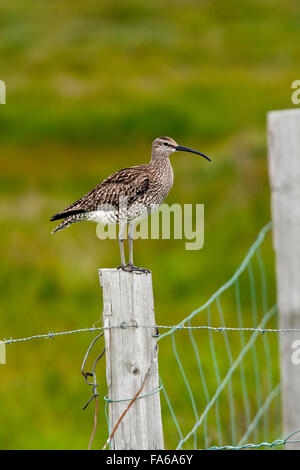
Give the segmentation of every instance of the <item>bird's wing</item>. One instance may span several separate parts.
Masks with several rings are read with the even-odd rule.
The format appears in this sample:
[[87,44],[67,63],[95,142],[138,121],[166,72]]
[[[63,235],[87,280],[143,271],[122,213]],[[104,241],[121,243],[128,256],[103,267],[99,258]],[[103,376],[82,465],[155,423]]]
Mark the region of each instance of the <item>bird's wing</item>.
[[140,165],[120,170],[106,179],[99,185],[98,198],[97,204],[107,203],[117,207],[119,204],[119,198],[124,197],[128,198],[128,204],[129,206],[148,190],[150,182],[149,175],[147,169],[148,165]]
[[52,217],[51,220],[56,220],[86,212],[95,211],[101,205],[110,205],[117,209],[120,203],[120,198],[126,198],[127,206],[129,206],[148,190],[150,182],[148,170],[147,172],[148,165],[141,165],[122,169],[107,178],[87,194],[69,206],[64,210]]

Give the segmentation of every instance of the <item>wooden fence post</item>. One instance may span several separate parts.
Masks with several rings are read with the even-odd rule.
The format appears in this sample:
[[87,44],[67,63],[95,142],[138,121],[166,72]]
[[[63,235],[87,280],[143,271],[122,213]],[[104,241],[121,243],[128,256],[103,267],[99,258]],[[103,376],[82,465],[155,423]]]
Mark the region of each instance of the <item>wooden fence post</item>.
[[118,327],[105,329],[106,361],[106,371],[109,397],[113,401],[109,402],[109,411],[110,433],[113,430],[118,420],[131,401],[121,401],[132,399],[141,387],[149,368],[151,369],[139,398],[133,404],[121,421],[112,439],[111,448],[115,450],[156,450],[164,448],[160,401],[157,355],[156,328],[149,328],[135,327],[135,325],[155,325],[154,305],[151,273],[126,272],[114,269],[100,269],[99,273],[101,286],[103,290],[103,315],[104,327]]
[[[300,328],[300,322],[300,109],[293,110],[273,111],[268,114],[268,121],[269,171],[272,195],[273,242],[276,255],[277,299],[279,314],[279,328]],[[300,340],[300,333],[283,333],[279,335],[280,346],[283,422],[284,437],[300,428],[300,366],[293,358],[293,353],[297,344],[294,340]],[[288,449],[300,449],[299,443],[286,445]]]

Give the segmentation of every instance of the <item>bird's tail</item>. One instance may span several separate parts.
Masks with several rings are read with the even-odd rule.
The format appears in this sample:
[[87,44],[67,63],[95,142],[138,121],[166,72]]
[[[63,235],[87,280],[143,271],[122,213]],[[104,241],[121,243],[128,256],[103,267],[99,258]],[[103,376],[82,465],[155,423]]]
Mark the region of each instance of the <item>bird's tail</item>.
[[69,217],[65,219],[55,228],[54,229],[51,233],[55,233],[68,227],[74,223],[80,222],[84,220],[83,218]]
[[58,231],[62,230],[66,228],[74,223],[79,222],[85,219],[85,211],[83,210],[71,210],[67,211],[64,211],[55,215],[51,217],[50,221],[54,221],[62,219],[65,219],[50,233],[54,233]]
[[72,218],[68,218],[64,220],[57,226],[57,227],[53,229],[51,233],[55,233],[66,228],[72,224],[74,222],[70,219]]

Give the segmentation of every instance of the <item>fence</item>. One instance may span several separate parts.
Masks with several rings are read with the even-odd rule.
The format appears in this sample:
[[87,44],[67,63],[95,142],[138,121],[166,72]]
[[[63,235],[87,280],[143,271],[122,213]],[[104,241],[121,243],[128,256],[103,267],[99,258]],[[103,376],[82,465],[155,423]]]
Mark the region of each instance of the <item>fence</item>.
[[[272,341],[277,334],[286,335],[296,332],[300,332],[300,328],[289,328],[281,329],[276,327],[276,305],[268,305],[268,288],[261,248],[271,226],[270,222],[262,230],[242,263],[230,280],[223,285],[208,301],[176,325],[134,324],[121,324],[37,335],[25,338],[4,340],[4,344],[57,337],[63,335],[101,332],[93,341],[84,359],[82,371],[93,389],[88,405],[94,398],[96,403],[95,423],[97,424],[98,400],[96,372],[96,366],[103,353],[97,358],[91,372],[86,373],[84,369],[86,360],[92,348],[105,330],[117,329],[123,332],[131,329],[152,330],[157,327],[161,333],[157,339],[160,349],[160,354],[171,350],[173,355],[171,375],[162,370],[160,385],[154,393],[163,395],[163,422],[168,422],[170,436],[177,435],[177,442],[172,436],[166,439],[178,449],[208,449],[213,450],[259,448],[278,448],[290,442],[299,442],[296,438],[298,430],[282,438],[278,424],[280,419],[278,371],[273,371],[278,361],[277,341]],[[234,292],[237,325],[233,326],[226,326],[222,300],[230,290]],[[190,412],[185,411],[185,417],[178,411],[174,394],[174,384],[179,390],[184,402],[190,402]],[[243,314],[242,296],[245,292],[244,282],[248,281],[251,298],[251,316]],[[192,378],[185,372],[185,362],[188,358],[189,363],[194,362]],[[209,349],[210,354],[206,356],[206,365],[198,345]],[[200,320],[202,313],[206,312],[207,323],[194,324]],[[140,389],[140,399],[146,401],[149,396]],[[104,397],[107,409],[112,403],[109,397]],[[188,335],[189,345],[186,336],[180,345],[179,335]],[[258,288],[254,273],[258,273],[260,288]],[[275,432],[279,434],[273,439],[268,439]],[[123,397],[130,403],[132,397]],[[123,408],[127,409],[128,405],[123,403]],[[107,425],[110,425],[107,412]],[[180,379],[185,387],[179,385]],[[240,396],[236,401],[237,391]],[[226,422],[226,429],[221,425]],[[172,425],[167,415],[171,417]],[[245,324],[246,317],[249,323]],[[89,381],[88,376],[94,379]],[[254,442],[249,441],[251,436]]]
[[[269,306],[267,285],[263,261],[260,248],[266,235],[270,229],[270,223],[261,232],[241,265],[232,278],[225,284],[204,304],[183,321],[179,327],[186,324],[197,364],[199,381],[202,385],[199,395],[204,398],[198,404],[190,380],[185,372],[184,364],[177,349],[175,337],[178,327],[162,335],[161,340],[171,335],[174,355],[187,390],[194,413],[194,423],[188,432],[182,432],[169,399],[168,404],[177,428],[179,440],[176,448],[198,448],[199,439],[201,448],[212,449],[228,448],[228,443],[233,448],[240,448],[244,445],[248,446],[247,441],[252,435],[254,440],[270,438],[270,406],[279,394],[278,377],[274,376],[274,361],[279,362],[275,342],[270,349],[269,334],[283,332],[273,327],[276,305]],[[227,327],[225,323],[225,316],[222,305],[224,296],[231,290],[234,296],[236,307],[236,315],[230,315],[231,320],[236,316],[237,326]],[[248,281],[251,299],[251,315],[243,313],[241,294],[241,285],[242,281]],[[206,312],[207,326],[193,326],[192,322]],[[257,264],[260,280],[260,293],[254,278],[254,257]],[[194,337],[199,330],[205,330],[208,337]],[[199,343],[202,350],[208,349],[210,354],[199,353]],[[239,345],[233,336],[234,334],[239,336]],[[226,432],[221,422],[226,422]],[[203,362],[202,356],[205,356],[206,366]],[[185,355],[188,347],[185,343]],[[191,362],[191,353],[187,355]],[[259,303],[258,295],[262,298]],[[274,355],[272,360],[271,349]],[[211,436],[209,430],[213,430]],[[212,446],[213,441],[216,445]]]

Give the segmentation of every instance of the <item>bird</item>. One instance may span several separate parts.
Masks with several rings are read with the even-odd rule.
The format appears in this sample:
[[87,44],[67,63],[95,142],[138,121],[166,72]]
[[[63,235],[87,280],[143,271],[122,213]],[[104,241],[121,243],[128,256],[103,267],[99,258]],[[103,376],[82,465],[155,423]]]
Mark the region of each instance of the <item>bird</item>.
[[[210,161],[209,157],[197,150],[179,145],[171,137],[157,137],[152,144],[151,159],[149,163],[122,169],[111,175],[98,184],[95,188],[60,212],[52,216],[50,221],[62,220],[59,224],[51,233],[55,233],[64,229],[75,223],[85,221],[107,224],[115,223],[119,224],[119,233],[118,237],[121,259],[121,265],[117,268],[129,272],[150,272],[146,269],[135,266],[133,260],[133,228],[137,221],[156,210],[166,198],[173,185],[174,177],[173,171],[170,161],[170,157],[173,153],[181,151],[193,153],[201,156]],[[124,250],[124,231],[129,224],[128,234],[129,246],[129,263],[126,264]]]

